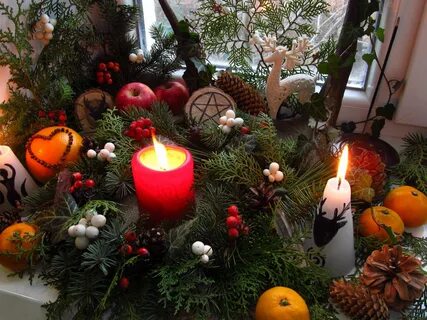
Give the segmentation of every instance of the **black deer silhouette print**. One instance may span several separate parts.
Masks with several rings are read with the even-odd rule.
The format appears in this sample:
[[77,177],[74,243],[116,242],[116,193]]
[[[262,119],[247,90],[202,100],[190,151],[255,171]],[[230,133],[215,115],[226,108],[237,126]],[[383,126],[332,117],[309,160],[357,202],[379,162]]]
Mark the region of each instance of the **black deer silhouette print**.
[[[2,179],[0,183],[4,185],[6,189],[6,198],[10,205],[17,208],[21,205],[21,195],[25,197],[28,195],[25,186],[26,180],[25,178],[21,186],[21,194],[16,190],[15,187],[16,169],[10,164],[5,163],[5,166],[11,169],[11,175],[9,178],[9,173],[6,169],[2,168],[0,170],[0,176]],[[5,196],[0,191],[0,204],[3,204],[5,201]]]
[[321,200],[314,222],[313,235],[315,244],[319,247],[325,246],[327,244],[333,239],[341,228],[345,226],[347,222],[344,215],[350,204],[343,204],[343,210],[338,214],[338,208],[335,208],[333,218],[329,220],[326,216],[325,218],[326,212],[322,210],[327,198]]

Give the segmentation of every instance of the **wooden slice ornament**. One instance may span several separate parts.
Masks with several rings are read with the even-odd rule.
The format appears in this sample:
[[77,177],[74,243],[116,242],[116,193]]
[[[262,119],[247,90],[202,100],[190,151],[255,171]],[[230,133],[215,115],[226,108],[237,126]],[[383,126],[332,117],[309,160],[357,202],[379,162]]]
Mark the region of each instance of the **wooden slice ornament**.
[[217,88],[211,87],[205,87],[194,92],[191,96],[186,105],[185,110],[188,118],[192,119],[198,124],[202,124],[208,121],[213,121],[217,124],[220,117],[225,114],[226,111],[231,109],[235,111],[236,103],[228,94]]
[[86,133],[90,133],[95,131],[96,127],[96,121],[102,117],[102,113],[106,111],[109,108],[113,108],[114,104],[113,98],[110,94],[99,89],[92,89],[83,93],[76,99],[75,104],[75,112],[78,119],[82,128]]

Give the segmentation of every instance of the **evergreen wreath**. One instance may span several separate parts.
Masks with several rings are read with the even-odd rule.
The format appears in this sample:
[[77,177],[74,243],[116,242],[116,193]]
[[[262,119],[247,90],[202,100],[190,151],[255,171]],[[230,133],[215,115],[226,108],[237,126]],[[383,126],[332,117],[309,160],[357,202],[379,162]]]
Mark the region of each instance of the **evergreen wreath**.
[[[111,163],[92,160],[85,156],[72,167],[60,172],[58,180],[52,180],[23,201],[31,221],[40,227],[39,244],[31,253],[30,276],[35,276],[35,266],[39,264],[43,282],[58,289],[58,299],[45,305],[48,319],[62,319],[67,312],[73,312],[73,319],[99,319],[107,315],[112,319],[245,319],[253,317],[254,306],[261,292],[273,286],[285,285],[296,290],[308,303],[312,320],[338,319],[328,300],[330,277],[324,269],[316,265],[302,248],[303,238],[309,234],[304,225],[313,219],[320,195],[327,179],[332,175],[335,159],[324,149],[322,162],[307,161],[309,151],[301,148],[301,139],[297,137],[280,138],[271,118],[264,114],[253,116],[236,110],[250,131],[233,129],[225,135],[213,121],[195,126],[191,118],[179,122],[164,103],[155,103],[150,110],[132,108],[124,112],[109,109],[98,122],[95,136],[85,142],[88,146],[114,143],[116,158]],[[153,29],[156,43],[142,64],[134,65],[128,61],[128,54],[138,48],[136,39],[128,34],[138,14],[134,8],[117,5],[115,0],[93,1],[78,0],[72,1],[46,0],[31,3],[29,11],[23,9],[23,1],[18,1],[16,12],[0,2],[0,12],[14,24],[15,30],[0,31],[0,65],[9,65],[12,76],[10,83],[13,89],[11,99],[0,107],[5,111],[4,123],[9,145],[18,146],[46,123],[36,117],[40,108],[47,111],[63,107],[72,121],[72,98],[95,84],[95,65],[103,59],[112,57],[119,62],[123,72],[111,89],[112,94],[123,84],[132,81],[141,81],[153,86],[165,80],[179,65],[176,40],[161,27]],[[158,135],[168,143],[182,145],[191,152],[195,162],[195,201],[183,220],[152,227],[145,214],[132,219],[135,188],[129,163],[133,154],[141,148],[141,143],[124,134],[132,122],[142,117],[150,120]],[[58,22],[53,39],[43,49],[34,67],[31,57],[33,48],[27,34],[42,12],[56,17]],[[94,210],[106,218],[107,223],[85,250],[79,250],[67,231]],[[407,177],[420,187],[425,181],[425,174],[414,164],[425,161],[425,138],[410,135],[407,139],[406,155],[415,153],[416,157],[407,157],[398,170],[407,169]],[[72,173],[83,173],[97,185],[89,192],[69,193]],[[233,206],[237,207],[244,220],[244,226],[237,236],[229,233],[227,222],[227,210]],[[292,10],[295,5],[314,15],[325,10],[323,0],[304,1],[294,0],[284,10]],[[426,242],[405,235],[402,245],[426,260]],[[356,245],[359,259],[367,256],[367,249],[376,250],[383,244],[370,238],[357,238]],[[102,18],[111,23],[102,33],[92,25],[88,13],[95,5],[99,6]],[[285,179],[270,184],[262,172],[272,162],[278,162]],[[411,319],[426,318],[426,293],[405,314]],[[192,253],[192,246],[197,240],[209,245],[213,253],[206,263]],[[276,12],[279,8],[268,8],[267,13],[273,18],[286,12]],[[94,57],[90,51],[102,43],[103,53]],[[300,23],[301,32],[310,33],[309,26]],[[74,65],[81,65],[81,75],[76,75]],[[285,231],[290,223],[293,232]]]

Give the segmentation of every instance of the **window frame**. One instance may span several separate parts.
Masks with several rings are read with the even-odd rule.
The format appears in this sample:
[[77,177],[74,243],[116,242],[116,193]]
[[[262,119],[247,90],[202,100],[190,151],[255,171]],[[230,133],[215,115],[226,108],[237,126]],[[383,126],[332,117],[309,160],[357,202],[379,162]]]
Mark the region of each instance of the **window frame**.
[[[380,70],[374,62],[368,69],[364,88],[360,88],[348,87],[345,92],[338,120],[338,124],[345,121],[362,121],[367,119],[371,100],[380,74]],[[389,45],[392,32],[395,24],[398,17],[408,16],[408,12],[421,12],[426,4],[424,0],[412,0],[409,3],[402,0],[384,0],[381,6],[379,25],[385,29],[385,41],[381,44],[378,40],[375,45],[375,49],[382,65]],[[419,19],[401,19],[399,26],[399,31],[404,29],[404,35],[398,35],[393,45],[392,52],[386,70],[387,76],[391,79],[404,79],[407,71],[411,48],[408,47],[405,41],[406,37],[413,38],[416,34],[418,25],[421,19],[421,13]],[[142,47],[147,47],[145,26],[146,10],[142,9],[141,23],[140,23],[137,30]],[[384,81],[382,81],[379,90],[374,106],[379,106],[387,101],[388,90]],[[150,1],[154,3],[155,0],[133,0],[134,4],[141,8]],[[403,53],[408,61],[401,63],[399,56]],[[363,126],[358,126],[356,130],[359,132],[363,130]],[[393,103],[399,96],[399,91],[395,96]]]

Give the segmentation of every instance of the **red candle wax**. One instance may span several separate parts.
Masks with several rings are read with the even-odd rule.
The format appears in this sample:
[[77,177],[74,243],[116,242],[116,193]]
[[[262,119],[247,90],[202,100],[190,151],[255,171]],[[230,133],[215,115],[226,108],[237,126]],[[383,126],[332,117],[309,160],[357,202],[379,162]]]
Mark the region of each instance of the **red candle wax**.
[[165,146],[160,153],[167,158],[166,164],[162,161],[158,159],[159,153],[159,149],[155,150],[154,146],[147,147],[134,154],[132,161],[132,170],[138,202],[141,209],[150,214],[151,220],[156,223],[166,220],[176,220],[182,218],[185,211],[194,199],[193,183],[194,179],[193,169],[194,165],[192,157],[189,151],[181,147],[175,146]]

